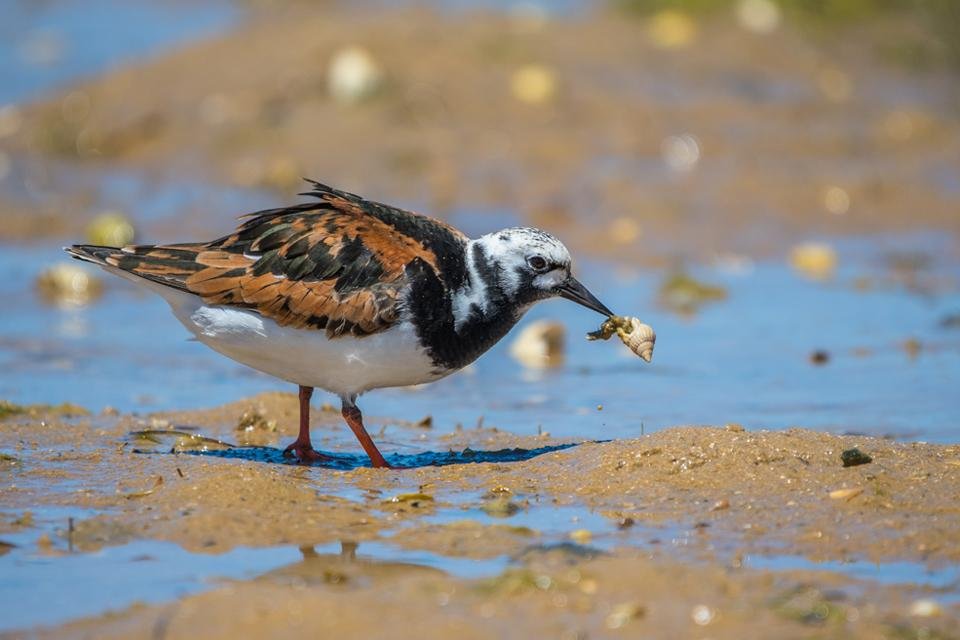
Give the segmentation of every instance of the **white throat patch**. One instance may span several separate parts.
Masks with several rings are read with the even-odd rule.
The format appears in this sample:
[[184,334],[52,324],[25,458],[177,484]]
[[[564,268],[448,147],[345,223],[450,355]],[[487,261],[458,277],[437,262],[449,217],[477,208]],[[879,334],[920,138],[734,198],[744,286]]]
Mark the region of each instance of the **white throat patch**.
[[458,332],[469,317],[474,306],[478,307],[481,313],[487,313],[489,304],[486,283],[481,276],[475,264],[475,244],[477,240],[472,240],[468,245],[466,253],[466,265],[469,276],[468,285],[452,293],[452,308],[454,319],[454,328]]
[[495,275],[497,287],[507,298],[514,299],[523,281],[522,273],[529,272],[528,259],[533,256],[540,256],[549,263],[560,267],[538,276],[535,281],[536,287],[548,290],[559,284],[569,273],[570,255],[565,246],[557,239],[548,233],[532,228],[516,227],[485,235],[468,243],[465,257],[469,283],[452,294],[452,306],[455,328],[458,332],[475,309],[485,316],[496,310],[490,308],[493,303],[489,285],[477,264],[479,258]]

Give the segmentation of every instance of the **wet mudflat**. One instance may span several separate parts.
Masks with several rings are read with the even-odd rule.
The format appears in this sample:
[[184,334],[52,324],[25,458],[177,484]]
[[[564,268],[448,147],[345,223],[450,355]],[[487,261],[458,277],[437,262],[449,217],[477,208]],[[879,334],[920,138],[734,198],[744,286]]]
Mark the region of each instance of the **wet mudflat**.
[[[911,238],[837,241],[844,263],[830,279],[811,282],[785,264],[762,260],[732,271],[724,264],[705,264],[688,270],[700,281],[723,288],[727,299],[704,303],[693,313],[679,312],[663,300],[665,287],[674,279],[670,271],[633,270],[618,264],[587,259],[579,265],[580,276],[613,310],[638,314],[656,328],[659,339],[654,362],[648,366],[618,343],[587,342],[584,335],[598,326],[599,316],[554,300],[536,307],[524,322],[559,322],[564,332],[563,357],[551,367],[522,366],[509,349],[523,326],[465,371],[424,388],[377,391],[361,403],[368,414],[414,421],[429,417],[438,428],[471,427],[482,421],[525,436],[545,431],[557,436],[599,439],[633,437],[674,425],[739,423],[751,429],[796,427],[955,443],[960,401],[953,392],[960,384],[960,333],[949,321],[960,308],[960,270],[945,243],[927,233]],[[234,364],[188,338],[163,301],[119,280],[109,283],[101,299],[86,307],[53,308],[35,293],[35,279],[60,248],[46,245],[43,251],[8,248],[0,256],[0,293],[20,302],[0,317],[0,364],[15,375],[0,376],[0,396],[22,404],[72,402],[97,411],[107,406],[126,412],[219,405],[266,389],[288,391],[291,386]],[[906,277],[892,267],[888,245],[926,257],[930,264]],[[336,401],[318,394],[318,401]]]
[[[267,12],[213,2],[191,4],[191,21],[162,2],[127,3],[124,13],[89,7],[87,22],[70,19],[71,1],[13,19],[23,27],[3,59],[0,122],[0,296],[9,301],[0,321],[0,522],[0,635],[49,637],[417,636],[502,637],[955,637],[960,608],[959,510],[960,277],[958,143],[951,71],[877,63],[861,53],[903,35],[894,22],[819,40],[791,27],[760,36],[725,18],[634,17],[567,6],[566,13],[332,9],[320,16],[295,3]],[[313,437],[335,460],[322,466],[297,466],[280,454],[294,434],[297,406],[286,385],[237,366],[190,342],[160,300],[105,278],[81,305],[44,292],[41,276],[104,209],[120,209],[142,241],[175,241],[218,236],[243,212],[294,201],[301,174],[442,217],[474,235],[512,224],[538,224],[560,235],[579,257],[579,275],[617,312],[638,315],[659,334],[652,366],[615,344],[584,341],[600,319],[558,303],[542,304],[525,320],[559,322],[566,347],[549,365],[514,360],[509,338],[467,371],[422,389],[378,391],[362,399],[369,426],[396,471],[371,470],[338,415],[316,396]],[[376,94],[355,104],[332,98],[329,64],[338,51],[362,46],[382,72]],[[108,15],[134,35],[138,25],[163,25],[146,37],[118,39],[41,74],[44,58],[63,53]]]
[[[773,633],[920,633],[919,628],[948,630],[960,604],[957,545],[960,449],[955,446],[896,442],[865,436],[837,436],[803,430],[749,432],[738,426],[668,429],[642,438],[578,443],[482,428],[424,435],[421,426],[390,422],[395,462],[437,462],[454,452],[484,461],[383,471],[360,466],[346,470],[285,464],[261,453],[293,436],[294,396],[271,393],[210,410],[140,416],[82,416],[77,408],[36,409],[4,419],[0,448],[8,480],[1,523],[5,628],[55,624],[110,608],[120,613],[52,629],[54,635],[148,636],[160,625],[174,638],[198,633],[225,637],[249,626],[266,633],[310,627],[318,632],[369,631],[404,615],[417,618],[400,632],[464,628],[481,637],[502,628],[508,615],[521,615],[524,633],[607,632],[623,627],[669,636],[709,625],[721,637],[752,621]],[[331,453],[355,460],[334,412],[320,412],[314,426]],[[245,437],[250,411],[258,412],[257,445],[223,457],[223,442]],[[872,462],[845,467],[840,453],[855,447]],[[66,601],[60,613],[45,611],[43,601]],[[32,583],[40,587],[25,600],[15,595]],[[369,607],[382,607],[383,617],[369,619]],[[936,610],[934,617],[917,617],[924,606]]]

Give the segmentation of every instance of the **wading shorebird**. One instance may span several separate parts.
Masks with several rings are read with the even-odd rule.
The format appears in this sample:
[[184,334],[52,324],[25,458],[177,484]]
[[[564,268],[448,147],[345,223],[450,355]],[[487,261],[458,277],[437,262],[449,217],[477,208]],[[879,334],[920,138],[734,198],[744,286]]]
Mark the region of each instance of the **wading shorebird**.
[[337,395],[342,401],[342,415],[376,468],[389,466],[365,429],[356,398],[372,389],[414,385],[434,381],[466,367],[501,339],[537,301],[560,296],[610,317],[612,313],[571,274],[571,257],[565,246],[552,235],[533,228],[510,228],[472,239],[442,221],[382,204],[311,181],[310,202],[248,214],[235,232],[211,242],[113,247],[74,245],[65,251],[155,291],[168,302],[179,321],[205,345],[242,364],[299,385],[299,437],[283,451],[305,462],[328,459],[312,447],[309,426],[310,400],[315,386]]

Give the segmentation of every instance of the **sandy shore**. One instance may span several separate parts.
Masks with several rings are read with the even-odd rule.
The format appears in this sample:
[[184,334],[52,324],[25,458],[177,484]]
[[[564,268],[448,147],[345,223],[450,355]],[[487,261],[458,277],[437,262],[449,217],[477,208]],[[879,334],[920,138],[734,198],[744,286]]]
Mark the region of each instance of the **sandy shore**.
[[[883,63],[846,42],[817,41],[787,27],[769,37],[748,34],[724,20],[704,21],[687,47],[665,49],[651,36],[648,22],[604,11],[578,19],[532,21],[488,14],[462,16],[407,9],[370,11],[266,11],[232,32],[96,77],[23,109],[19,132],[3,142],[10,152],[27,163],[30,184],[43,193],[57,185],[57,209],[83,210],[95,207],[89,189],[64,190],[57,167],[120,168],[166,179],[213,179],[225,185],[269,190],[277,204],[293,200],[304,175],[383,201],[409,205],[438,216],[475,210],[504,212],[567,237],[577,252],[592,251],[637,263],[662,264],[678,255],[704,259],[721,250],[767,255],[808,234],[872,233],[935,228],[958,232],[958,197],[944,168],[956,163],[960,140],[951,73],[944,70],[917,71]],[[327,94],[328,64],[338,49],[363,46],[380,66],[385,79],[379,94],[363,104],[340,104]],[[556,89],[534,103],[518,100],[511,89],[518,71],[532,63],[550,74]],[[900,36],[895,24],[854,34],[866,50]],[[187,221],[195,228],[204,216],[188,210],[157,231],[169,237]],[[38,232],[37,226],[3,225],[6,233],[18,237]],[[64,222],[43,228],[69,230],[74,213]],[[18,204],[0,206],[16,218]],[[35,204],[38,211],[52,204],[48,197]]]
[[[457,429],[372,417],[373,435],[402,470],[367,469],[336,411],[316,407],[313,429],[318,447],[338,456],[331,468],[288,465],[279,452],[294,436],[296,400],[287,394],[264,394],[212,409],[139,415],[65,407],[0,407],[0,552],[53,562],[143,541],[164,541],[202,557],[247,549],[295,549],[301,560],[246,579],[220,580],[205,591],[1,637],[365,637],[957,638],[957,583],[943,587],[855,576],[846,563],[908,567],[949,572],[960,562],[960,448],[804,430],[746,431],[736,425],[680,426],[637,438],[599,442],[516,435],[493,427]],[[953,168],[960,162],[954,74],[882,64],[860,46],[899,32],[896,24],[857,31],[850,41],[817,42],[788,26],[770,36],[748,34],[725,18],[700,21],[684,47],[663,47],[646,21],[603,12],[575,18],[534,20],[491,14],[465,16],[410,9],[305,11],[295,2],[293,8],[261,13],[229,33],[102,74],[17,109],[0,144],[22,192],[0,195],[0,241],[79,239],[88,220],[104,207],[107,177],[160,186],[187,181],[278,205],[295,201],[301,175],[448,219],[474,233],[514,223],[539,225],[561,236],[575,252],[633,270],[693,261],[745,265],[811,237],[933,231],[950,257],[960,256],[960,197]],[[346,46],[362,46],[379,63],[384,80],[377,95],[359,104],[337,103],[327,91],[329,61]],[[215,238],[232,218],[193,197],[183,211],[133,218],[144,241]],[[556,81],[547,98],[517,99],[515,74],[531,64]],[[910,254],[897,257],[913,275],[930,260]],[[845,467],[840,455],[856,447],[869,463]],[[452,558],[476,568],[475,574],[443,567]],[[367,551],[378,544],[396,553],[385,559]]]
[[[787,554],[815,561],[916,561],[932,567],[950,566],[960,559],[954,536],[960,524],[955,498],[960,492],[960,448],[795,430],[747,432],[735,426],[675,428],[633,440],[585,443],[518,461],[435,466],[389,471],[360,467],[348,471],[274,463],[278,449],[169,453],[171,443],[189,451],[197,446],[193,439],[164,438],[159,432],[194,427],[205,437],[277,447],[292,437],[296,404],[293,395],[267,394],[215,409],[150,416],[63,416],[79,409],[33,410],[6,418],[0,430],[0,448],[13,454],[2,463],[11,481],[3,501],[12,514],[59,504],[96,512],[37,540],[44,554],[88,551],[142,539],[168,540],[198,553],[217,554],[238,547],[297,545],[304,553],[303,563],[163,606],[139,607],[50,630],[55,636],[140,637],[164,631],[166,637],[227,637],[249,628],[279,636],[310,628],[319,633],[372,633],[389,627],[407,638],[427,632],[483,637],[509,629],[517,636],[584,632],[599,636],[621,626],[662,638],[697,630],[691,614],[700,603],[710,609],[710,637],[733,637],[746,631],[801,637],[829,631],[868,637],[932,625],[947,630],[958,614],[955,604],[941,617],[917,621],[909,615],[909,602],[924,595],[917,588],[888,587],[823,572],[764,571],[744,566],[744,557]],[[364,544],[371,541],[457,558],[514,557],[506,571],[490,580],[462,579],[420,566],[362,560]],[[521,438],[490,428],[429,435],[424,451],[535,449],[563,443],[547,438]],[[561,535],[510,524],[515,512],[540,514],[570,507],[601,516],[590,530],[572,521]],[[314,430],[322,437],[341,432],[336,413],[319,411]],[[855,447],[872,458],[870,463],[844,468],[840,452]],[[0,522],[0,536],[31,526],[20,514]],[[345,545],[345,555],[316,555],[311,548],[338,541]],[[387,421],[415,442],[418,427]],[[345,456],[357,447],[340,439],[332,451]],[[129,431],[153,428],[154,446]],[[256,428],[237,432],[237,426],[254,411]],[[475,518],[480,511],[503,518]],[[358,543],[360,561],[349,557]]]

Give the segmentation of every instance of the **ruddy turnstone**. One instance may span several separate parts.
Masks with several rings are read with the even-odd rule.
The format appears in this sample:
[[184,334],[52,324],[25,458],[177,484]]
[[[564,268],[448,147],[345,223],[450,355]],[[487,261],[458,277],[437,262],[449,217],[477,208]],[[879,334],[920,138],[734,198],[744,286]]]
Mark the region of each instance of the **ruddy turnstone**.
[[312,447],[309,428],[310,399],[315,386],[340,396],[343,416],[375,467],[389,466],[364,427],[357,397],[372,389],[429,383],[464,368],[502,338],[535,302],[558,295],[608,316],[612,313],[571,274],[571,256],[563,244],[550,234],[531,228],[509,228],[472,239],[439,220],[378,203],[312,181],[311,200],[300,204],[248,214],[235,232],[211,242],[113,247],[77,245],[64,249],[70,254],[155,291],[167,300],[178,320],[204,344],[238,362],[298,385],[300,406],[299,437],[283,451],[305,462],[326,458]]

